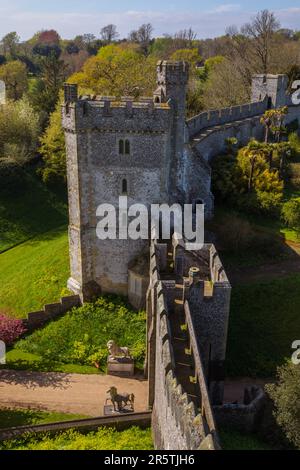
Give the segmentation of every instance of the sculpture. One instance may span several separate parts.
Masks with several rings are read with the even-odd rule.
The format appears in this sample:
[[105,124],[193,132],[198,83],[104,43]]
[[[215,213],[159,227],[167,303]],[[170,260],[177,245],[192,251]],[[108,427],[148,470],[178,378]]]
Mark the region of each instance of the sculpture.
[[[131,410],[134,411],[134,405],[135,395],[133,394],[118,394],[117,388],[116,387],[112,387],[106,392],[110,394],[110,399],[109,397],[106,401],[106,405],[108,400],[110,400],[111,401],[113,405],[114,411],[118,411],[120,412],[124,411],[124,409],[128,404],[129,403],[131,407]],[[116,406],[117,404],[117,408],[116,410]]]
[[120,358],[126,358],[130,359],[131,358],[129,350],[129,348],[125,347],[119,347],[115,341],[112,340],[107,343],[107,347],[109,352],[110,358],[115,359],[122,357]]

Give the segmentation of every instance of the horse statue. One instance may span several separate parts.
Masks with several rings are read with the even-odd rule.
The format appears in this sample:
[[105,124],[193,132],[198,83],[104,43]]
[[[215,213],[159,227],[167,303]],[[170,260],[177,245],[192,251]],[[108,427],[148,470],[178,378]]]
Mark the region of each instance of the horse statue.
[[115,341],[111,340],[106,344],[111,358],[116,359],[120,357],[123,358],[131,358],[129,350],[129,348],[125,347],[119,347]]
[[124,409],[128,404],[129,403],[131,407],[131,410],[134,411],[134,404],[135,398],[134,394],[118,394],[117,388],[116,387],[112,387],[106,392],[110,394],[110,398],[106,398],[106,405],[109,400],[113,403],[114,411],[122,412]]

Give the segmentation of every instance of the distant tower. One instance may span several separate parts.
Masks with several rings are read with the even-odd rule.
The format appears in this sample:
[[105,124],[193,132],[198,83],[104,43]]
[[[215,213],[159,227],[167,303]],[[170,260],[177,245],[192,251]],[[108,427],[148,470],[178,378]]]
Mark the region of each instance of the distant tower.
[[268,108],[276,108],[284,106],[287,104],[287,95],[286,95],[288,84],[288,77],[285,75],[254,75],[252,81],[252,102],[262,101],[268,95]]
[[171,147],[172,158],[170,179],[171,183],[171,192],[170,196],[171,202],[180,202],[181,196],[177,191],[179,186],[178,182],[181,177],[183,151],[185,140],[186,99],[187,86],[189,75],[189,67],[187,63],[183,62],[162,61],[157,64],[157,83],[158,87],[154,94],[154,98],[156,102],[169,102],[173,110],[173,115]]

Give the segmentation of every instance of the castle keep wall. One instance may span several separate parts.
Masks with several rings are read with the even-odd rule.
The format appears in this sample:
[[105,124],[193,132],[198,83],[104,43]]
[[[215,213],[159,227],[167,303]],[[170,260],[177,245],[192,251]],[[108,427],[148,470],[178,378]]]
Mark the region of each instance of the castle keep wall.
[[[128,284],[128,264],[148,247],[148,240],[101,240],[97,237],[96,228],[100,218],[96,216],[98,205],[106,203],[118,208],[120,195],[128,196],[128,206],[138,203],[147,204],[169,202],[170,130],[172,113],[168,103],[154,104],[153,102],[113,101],[107,99],[98,101],[85,98],[68,104],[63,109],[63,124],[66,134],[70,219],[69,233],[70,243],[71,277],[69,287],[74,291],[89,296],[91,288],[97,291],[97,285],[105,292],[121,293],[127,296]],[[128,154],[120,153],[119,144],[121,139],[130,146]],[[118,211],[116,211],[117,221],[118,227]]]

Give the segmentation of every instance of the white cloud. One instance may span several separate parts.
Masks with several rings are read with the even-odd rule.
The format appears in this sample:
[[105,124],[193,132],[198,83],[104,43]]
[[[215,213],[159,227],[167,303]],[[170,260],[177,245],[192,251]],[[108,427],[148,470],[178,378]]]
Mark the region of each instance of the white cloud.
[[219,13],[230,12],[240,10],[241,6],[238,4],[223,4],[216,7],[212,10],[212,13]]

